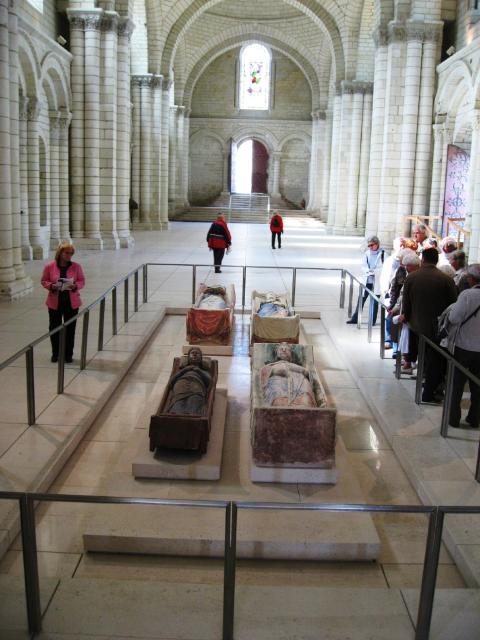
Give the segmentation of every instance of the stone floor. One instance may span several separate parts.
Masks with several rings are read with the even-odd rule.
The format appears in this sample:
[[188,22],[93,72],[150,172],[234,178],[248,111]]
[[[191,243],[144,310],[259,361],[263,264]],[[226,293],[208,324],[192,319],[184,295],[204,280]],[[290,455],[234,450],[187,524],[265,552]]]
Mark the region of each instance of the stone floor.
[[[446,442],[439,437],[439,415],[437,407],[417,407],[412,400],[413,381],[395,381],[391,360],[378,360],[378,334],[374,334],[374,345],[367,344],[366,332],[344,324],[345,312],[338,309],[339,272],[297,272],[297,308],[321,309],[322,320],[304,320],[304,329],[322,366],[322,377],[338,410],[338,431],[344,442],[366,503],[415,505],[441,495],[442,485],[451,504],[480,504],[472,474],[479,434],[461,431]],[[211,638],[220,636],[222,561],[213,559],[83,553],[82,535],[96,507],[58,503],[41,506],[37,511],[38,551],[45,614],[44,638],[130,637]],[[238,561],[237,638],[410,638],[412,633],[425,548],[426,519],[417,515],[378,514],[373,517],[383,546],[378,562]],[[178,355],[180,327],[176,316],[167,316],[146,352],[139,357],[51,487],[52,492],[85,494],[140,495],[151,497],[331,502],[340,501],[335,488],[301,485],[255,485],[237,474],[234,459],[248,463],[249,384],[248,325],[240,332],[233,358],[219,357],[221,382],[229,391],[229,405],[221,482],[133,481],[129,468],[122,468],[122,452],[140,412],[151,402],[150,393],[158,379],[167,378],[173,355]],[[268,230],[255,225],[232,225],[233,251],[225,260],[221,283],[234,282],[241,303],[242,271],[227,265],[256,265],[247,274],[247,290],[291,290],[291,273],[285,266],[359,269],[360,239],[327,236],[318,221],[287,219],[282,250],[270,251]],[[85,252],[76,256],[86,270],[85,304],[92,301],[115,281],[142,262],[203,263],[211,261],[205,247],[206,223],[173,223],[168,233],[139,232],[134,250],[115,252]],[[434,611],[433,638],[478,638],[478,590],[464,591],[465,581],[446,549],[442,550],[437,584],[439,607]],[[162,306],[188,306],[192,293],[189,267],[149,267],[149,302],[141,325],[123,327],[122,334],[109,343],[109,357],[98,363],[94,387],[110,377],[118,356],[141,333]],[[0,303],[0,357],[4,359],[48,328],[43,292],[38,284],[33,295],[14,304]],[[1,379],[3,393],[0,444],[0,473],[4,473],[4,459],[27,429],[24,418],[22,361],[8,369]],[[0,626],[8,637],[22,637],[25,625],[22,583],[21,545],[17,539],[0,562],[0,591],[9,594],[8,616],[0,604]],[[35,351],[40,416],[47,416],[54,400],[55,367],[49,363],[48,345],[40,345]],[[37,452],[35,441],[23,455],[18,469],[28,474]],[[73,421],[68,401],[60,418],[49,428],[64,429]],[[468,528],[463,528],[465,553],[480,560],[479,546],[467,538]],[[214,281],[211,267],[197,268],[198,281]],[[30,263],[26,268],[37,283],[42,264]],[[427,484],[421,482],[407,458],[413,459],[426,477]],[[163,629],[155,621],[165,608],[171,612]],[[67,373],[73,383],[79,374],[77,362]],[[84,396],[85,387],[72,390],[72,401]],[[442,612],[450,611],[449,636]],[[143,602],[133,616],[131,601]],[[94,356],[95,328],[90,345]],[[179,602],[189,606],[187,617]],[[423,438],[426,448],[415,445]],[[435,451],[433,461],[426,453]]]

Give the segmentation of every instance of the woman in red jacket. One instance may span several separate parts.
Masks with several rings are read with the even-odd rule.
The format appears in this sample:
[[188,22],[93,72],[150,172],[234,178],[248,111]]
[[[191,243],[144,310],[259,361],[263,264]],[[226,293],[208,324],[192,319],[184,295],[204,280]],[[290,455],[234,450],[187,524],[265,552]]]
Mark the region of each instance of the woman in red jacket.
[[272,249],[275,249],[275,236],[278,240],[278,248],[281,248],[281,235],[283,232],[283,220],[278,212],[274,212],[270,221],[270,228],[272,235],[271,243],[272,245]]
[[[46,302],[49,314],[49,332],[76,315],[81,304],[79,292],[85,285],[85,279],[81,265],[70,260],[76,250],[70,242],[63,242],[57,248],[54,260],[48,263],[44,268],[41,280],[41,285],[49,291]],[[69,363],[73,362],[73,354],[76,322],[71,322],[66,330],[65,362]],[[51,362],[58,362],[60,331],[51,336],[52,355]]]
[[213,250],[215,273],[222,273],[220,268],[226,249],[231,246],[231,236],[223,214],[219,213],[216,220],[212,223],[207,235],[207,241],[209,249]]

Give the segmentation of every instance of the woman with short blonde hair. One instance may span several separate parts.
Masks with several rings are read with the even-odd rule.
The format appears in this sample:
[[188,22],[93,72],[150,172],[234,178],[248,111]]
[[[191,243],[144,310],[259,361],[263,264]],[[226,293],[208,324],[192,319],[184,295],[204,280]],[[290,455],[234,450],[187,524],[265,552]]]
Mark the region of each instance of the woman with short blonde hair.
[[[44,267],[41,282],[42,286],[49,291],[46,302],[49,314],[49,332],[53,330],[76,315],[81,304],[79,290],[85,286],[85,279],[81,265],[70,260],[76,251],[71,242],[65,241],[59,244],[55,253],[55,258]],[[70,364],[73,360],[73,354],[76,322],[72,322],[66,327],[65,361]],[[60,331],[50,336],[52,349],[51,362],[57,362],[59,355]]]

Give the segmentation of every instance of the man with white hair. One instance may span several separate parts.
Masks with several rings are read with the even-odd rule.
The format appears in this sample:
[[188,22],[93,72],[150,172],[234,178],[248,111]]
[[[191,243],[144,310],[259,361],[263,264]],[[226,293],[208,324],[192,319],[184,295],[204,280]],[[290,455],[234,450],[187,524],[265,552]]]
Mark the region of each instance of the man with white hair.
[[427,228],[425,224],[420,223],[413,226],[412,232],[412,236],[419,246],[420,247],[427,238]]
[[[473,264],[468,267],[466,277],[470,288],[465,290],[460,294],[456,303],[451,306],[448,318],[451,324],[458,326],[455,342],[454,357],[475,376],[480,378],[480,264]],[[449,426],[456,428],[460,428],[461,412],[461,403],[466,377],[460,370],[455,369],[451,399]],[[480,420],[480,387],[469,381],[471,399],[470,406],[466,419],[471,428],[478,428]]]
[[[385,254],[384,250],[380,248],[380,240],[375,234],[367,238],[367,249],[363,255],[362,266],[365,278],[365,287],[363,297],[358,299],[357,307],[352,316],[347,322],[347,324],[357,324],[360,305],[362,309],[369,295],[367,290],[371,291],[378,296],[381,294],[381,276]],[[374,301],[373,314],[373,323],[375,326],[378,310],[378,303]]]

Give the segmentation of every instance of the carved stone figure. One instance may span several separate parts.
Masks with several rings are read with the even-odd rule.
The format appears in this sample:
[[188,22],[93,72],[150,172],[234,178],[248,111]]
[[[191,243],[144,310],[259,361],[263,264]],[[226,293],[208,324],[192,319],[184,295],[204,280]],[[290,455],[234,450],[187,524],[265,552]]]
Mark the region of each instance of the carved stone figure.
[[279,343],[276,348],[275,353],[276,361],[265,365],[260,372],[260,378],[264,396],[268,406],[300,406],[315,407],[316,404],[308,370],[304,367],[292,362],[292,347],[287,343]]
[[202,283],[199,287],[194,305],[188,310],[186,320],[186,329],[187,339],[190,344],[212,344],[229,345],[234,318],[235,298],[235,291],[232,284],[227,287],[219,286],[208,286]]
[[202,351],[197,347],[193,347],[188,351],[187,358],[187,363],[170,379],[169,384],[171,391],[168,404],[165,408],[165,413],[192,415],[203,415],[205,414],[208,391],[211,381],[211,375],[203,365]]
[[278,296],[274,293],[270,292],[266,294],[266,300],[260,303],[260,306],[257,312],[259,316],[264,317],[287,317],[289,314],[287,307],[284,301]]
[[223,309],[227,308],[226,295],[226,291],[225,287],[218,286],[216,287],[206,287],[202,295],[198,304],[198,307],[202,309]]

